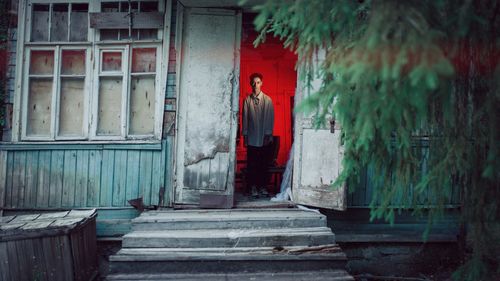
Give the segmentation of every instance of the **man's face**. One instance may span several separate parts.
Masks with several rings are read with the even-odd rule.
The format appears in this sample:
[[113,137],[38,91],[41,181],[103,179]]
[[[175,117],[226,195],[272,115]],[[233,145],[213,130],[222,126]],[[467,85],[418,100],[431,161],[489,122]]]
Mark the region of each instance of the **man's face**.
[[262,81],[259,77],[255,77],[251,83],[252,88],[255,93],[259,93],[261,91]]

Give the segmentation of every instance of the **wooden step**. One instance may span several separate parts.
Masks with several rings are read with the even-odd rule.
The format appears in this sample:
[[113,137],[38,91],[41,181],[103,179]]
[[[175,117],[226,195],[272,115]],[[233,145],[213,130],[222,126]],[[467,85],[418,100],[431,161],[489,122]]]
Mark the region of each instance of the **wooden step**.
[[116,255],[110,256],[110,269],[112,273],[185,273],[216,272],[220,273],[229,272],[258,272],[271,270],[275,272],[296,271],[344,269],[347,259],[345,255],[337,245],[324,245],[320,247],[289,247],[277,249],[269,247],[241,248],[199,248],[177,249],[168,248],[122,249]]
[[326,216],[313,212],[302,211],[297,209],[281,209],[259,210],[253,209],[247,210],[234,209],[236,210],[197,210],[175,211],[152,211],[143,213],[132,221],[132,229],[141,231],[158,230],[208,229],[230,229],[235,228],[239,229],[248,228],[277,228],[294,227],[298,228],[315,227],[326,227]]
[[198,274],[194,273],[188,274],[136,274],[115,274],[107,276],[106,280],[120,281],[145,280],[157,281],[164,280],[193,281],[218,281],[222,280],[231,281],[256,281],[254,280],[265,281],[318,281],[328,280],[335,281],[354,281],[354,279],[349,273],[344,270],[339,269],[337,270],[311,271],[299,272],[269,272],[247,273],[206,273]]
[[253,229],[211,229],[177,230],[145,231],[134,231],[123,236],[122,245],[123,248],[149,248],[153,247],[160,248],[192,248],[231,247],[272,247],[295,246],[312,246],[330,244],[335,243],[334,235],[328,227],[313,227],[309,228],[287,228]]
[[336,259],[345,259],[345,255],[337,244],[327,244],[329,245],[311,246],[298,246],[276,247],[254,247],[216,248],[123,248],[114,255],[110,256],[110,261],[167,261],[190,260],[256,260],[260,259],[269,260],[279,259],[290,260],[306,258],[309,259],[318,259],[318,260],[335,258]]

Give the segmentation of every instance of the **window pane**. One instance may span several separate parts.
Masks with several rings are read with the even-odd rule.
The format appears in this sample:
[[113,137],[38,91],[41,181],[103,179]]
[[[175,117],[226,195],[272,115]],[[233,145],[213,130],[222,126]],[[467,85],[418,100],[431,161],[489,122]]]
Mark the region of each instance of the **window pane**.
[[138,38],[138,30],[136,29],[132,29],[131,36],[129,36],[129,30],[127,29],[120,29],[120,38],[121,40],[128,39],[133,39],[137,40]]
[[27,136],[50,136],[51,114],[52,109],[51,108],[52,86],[53,83],[52,78],[31,78],[30,80],[29,87],[27,121]]
[[71,25],[70,34],[70,41],[87,41],[88,25],[88,4],[72,4],[71,18],[70,27]]
[[[121,12],[128,12],[129,6],[128,2],[121,2]],[[133,12],[137,12],[138,10],[138,2],[134,1],[132,1],[131,4],[131,11]]]
[[152,135],[154,131],[155,97],[155,76],[149,76],[147,77],[132,77],[131,81],[130,104],[129,134],[134,135]]
[[51,41],[68,41],[68,4],[54,4],[53,7],[52,17],[51,24]]
[[37,75],[52,75],[54,70],[54,52],[50,50],[34,50],[31,51],[30,66],[30,74]]
[[108,77],[104,77],[100,79],[99,89],[98,112],[98,122],[97,135],[121,135],[121,107],[122,103],[121,99],[122,95],[122,78]]
[[32,26],[31,37],[31,41],[48,41],[49,15],[49,5],[35,4],[33,7]]
[[66,75],[85,75],[85,50],[62,50],[62,57],[61,74]]
[[141,8],[140,6],[141,12],[153,12],[158,11],[158,2],[152,2],[142,1],[141,4]]
[[61,78],[60,102],[59,119],[59,136],[70,135],[82,135],[83,116],[84,106],[84,79],[66,78]]
[[157,33],[158,35],[158,30],[156,29],[140,29],[140,38],[138,38],[142,40],[151,39],[156,39],[158,38]]
[[105,29],[101,29],[100,32],[100,40],[118,40],[118,38],[119,30]]
[[104,12],[118,12],[119,10],[119,2],[103,2],[101,5],[101,11]]
[[102,55],[102,71],[121,71],[122,59],[122,53],[120,52],[103,52]]
[[133,48],[132,65],[132,72],[136,73],[143,72],[156,72],[156,48]]

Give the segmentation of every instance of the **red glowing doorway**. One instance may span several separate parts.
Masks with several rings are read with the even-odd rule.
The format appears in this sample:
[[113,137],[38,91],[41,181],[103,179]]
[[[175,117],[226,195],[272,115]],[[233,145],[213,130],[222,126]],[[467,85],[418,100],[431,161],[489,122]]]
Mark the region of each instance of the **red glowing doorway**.
[[[239,103],[241,109],[244,100],[251,92],[251,88],[249,82],[249,76],[256,71],[264,75],[262,91],[272,98],[275,114],[274,135],[280,137],[280,145],[277,160],[278,165],[285,165],[288,158],[289,151],[293,141],[293,108],[297,77],[295,66],[298,57],[292,52],[284,48],[281,41],[270,36],[256,48],[252,45],[258,34],[254,31],[253,20],[256,16],[252,14],[243,14],[243,20],[240,69],[240,98]],[[236,150],[237,158],[237,162],[242,164],[237,166],[239,173],[241,168],[245,166],[246,152],[241,136],[241,110],[240,111],[238,136]]]

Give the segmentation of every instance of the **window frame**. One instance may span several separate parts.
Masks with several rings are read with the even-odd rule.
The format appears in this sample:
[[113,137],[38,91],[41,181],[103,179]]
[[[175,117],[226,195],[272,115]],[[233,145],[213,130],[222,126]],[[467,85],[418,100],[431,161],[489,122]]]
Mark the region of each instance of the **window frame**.
[[[87,41],[81,42],[52,42],[48,41],[38,42],[31,42],[32,19],[34,4],[58,4],[62,3],[75,4],[83,3],[88,4],[88,12],[100,12],[102,2],[123,2],[123,0],[102,0],[96,1],[74,0],[21,0],[19,17],[20,21],[18,47],[18,57],[23,58],[23,62],[15,71],[22,74],[16,76],[16,91],[14,104],[18,106],[18,115],[14,116],[14,128],[12,141],[34,141],[38,142],[81,141],[86,143],[104,141],[145,142],[160,141],[163,121],[163,92],[167,83],[161,83],[161,77],[166,75],[166,64],[168,60],[168,43],[163,39],[168,37],[170,31],[169,24],[162,29],[158,29],[158,39],[136,40],[132,39],[99,41],[100,30],[88,27]],[[145,135],[129,135],[130,116],[132,71],[131,66],[131,53],[133,48],[154,48],[156,52],[156,68],[154,76],[155,85],[153,133]],[[82,136],[59,136],[60,126],[59,122],[61,106],[61,63],[63,50],[85,50],[85,72],[83,98],[84,106],[82,120]],[[124,50],[122,54],[123,83],[122,96],[120,136],[102,136],[97,135],[99,80],[101,73],[101,50]],[[54,54],[54,70],[52,80],[50,128],[49,136],[41,136],[27,135],[28,107],[30,75],[30,58],[32,50],[52,50]],[[170,15],[167,16],[167,9],[171,11],[171,1],[158,0],[158,11],[165,13],[164,21],[169,22]],[[25,22],[21,24],[24,15]],[[53,8],[48,8],[50,13]],[[46,28],[51,28],[49,23]]]

